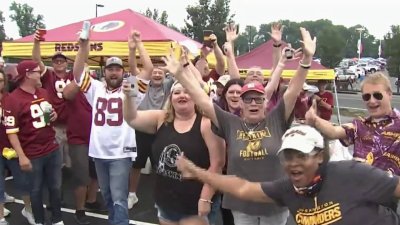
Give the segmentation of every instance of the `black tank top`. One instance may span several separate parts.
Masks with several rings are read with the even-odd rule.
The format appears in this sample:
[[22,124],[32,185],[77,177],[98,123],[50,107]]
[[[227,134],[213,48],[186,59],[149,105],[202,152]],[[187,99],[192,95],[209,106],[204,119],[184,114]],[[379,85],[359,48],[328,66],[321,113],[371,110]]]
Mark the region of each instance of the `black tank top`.
[[183,151],[185,156],[192,161],[198,166],[202,168],[208,169],[210,164],[209,159],[209,154],[208,149],[203,139],[200,128],[202,116],[197,114],[194,123],[189,131],[185,133],[178,133],[175,129],[173,123],[164,124],[159,128],[152,146],[152,154],[156,163],[155,168],[156,173],[155,200],[156,204],[164,210],[190,215],[197,215],[198,211],[198,204],[203,184],[195,180],[190,180],[182,179],[179,171],[178,173],[175,163],[176,157]]

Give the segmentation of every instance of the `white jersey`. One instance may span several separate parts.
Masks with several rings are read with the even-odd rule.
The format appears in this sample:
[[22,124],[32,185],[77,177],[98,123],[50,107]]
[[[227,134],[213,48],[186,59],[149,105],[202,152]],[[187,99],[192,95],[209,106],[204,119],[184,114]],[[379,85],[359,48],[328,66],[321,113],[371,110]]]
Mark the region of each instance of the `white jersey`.
[[94,158],[107,159],[112,159],[125,158],[130,157],[133,161],[136,157],[137,153],[136,145],[135,130],[126,123],[123,117],[123,101],[125,97],[121,88],[111,91],[107,90],[106,85],[99,81],[92,78],[88,75],[82,74],[79,85],[84,93],[88,101],[92,107],[92,122],[89,147],[89,156]]

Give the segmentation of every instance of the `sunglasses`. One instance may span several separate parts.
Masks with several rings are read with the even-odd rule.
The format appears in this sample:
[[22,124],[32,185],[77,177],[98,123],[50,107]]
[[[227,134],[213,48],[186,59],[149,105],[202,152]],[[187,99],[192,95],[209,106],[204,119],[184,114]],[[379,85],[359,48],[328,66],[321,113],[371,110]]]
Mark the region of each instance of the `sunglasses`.
[[369,101],[371,98],[372,95],[376,100],[382,100],[383,98],[383,94],[379,92],[375,92],[371,94],[369,93],[362,94],[362,99],[365,101]]
[[244,97],[242,98],[244,103],[249,104],[254,100],[256,104],[262,104],[264,102],[265,98],[263,97]]

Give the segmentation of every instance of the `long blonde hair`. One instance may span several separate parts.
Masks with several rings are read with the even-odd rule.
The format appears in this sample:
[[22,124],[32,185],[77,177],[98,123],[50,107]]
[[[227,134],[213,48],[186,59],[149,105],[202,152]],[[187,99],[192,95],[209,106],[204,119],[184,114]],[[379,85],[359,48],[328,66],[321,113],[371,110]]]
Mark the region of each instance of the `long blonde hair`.
[[[172,104],[172,101],[171,101],[174,90],[174,87],[180,82],[176,81],[175,81],[171,88],[171,90],[167,100],[164,105],[164,109],[166,112],[164,120],[165,125],[166,125],[173,122],[175,118],[175,110]],[[196,104],[195,107],[195,113],[197,114],[201,113],[201,112],[198,106]]]

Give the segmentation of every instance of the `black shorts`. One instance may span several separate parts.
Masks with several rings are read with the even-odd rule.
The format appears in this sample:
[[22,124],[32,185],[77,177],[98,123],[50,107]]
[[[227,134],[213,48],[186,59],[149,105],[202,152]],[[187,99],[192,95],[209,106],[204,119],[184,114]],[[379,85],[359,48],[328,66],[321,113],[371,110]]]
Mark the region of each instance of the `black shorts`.
[[149,134],[145,133],[135,130],[136,136],[137,152],[137,156],[134,162],[133,163],[132,167],[136,169],[140,169],[145,168],[146,163],[148,158],[150,158],[150,160],[153,164],[151,151],[152,153],[152,145],[154,141],[155,137],[155,135],[153,134]]

